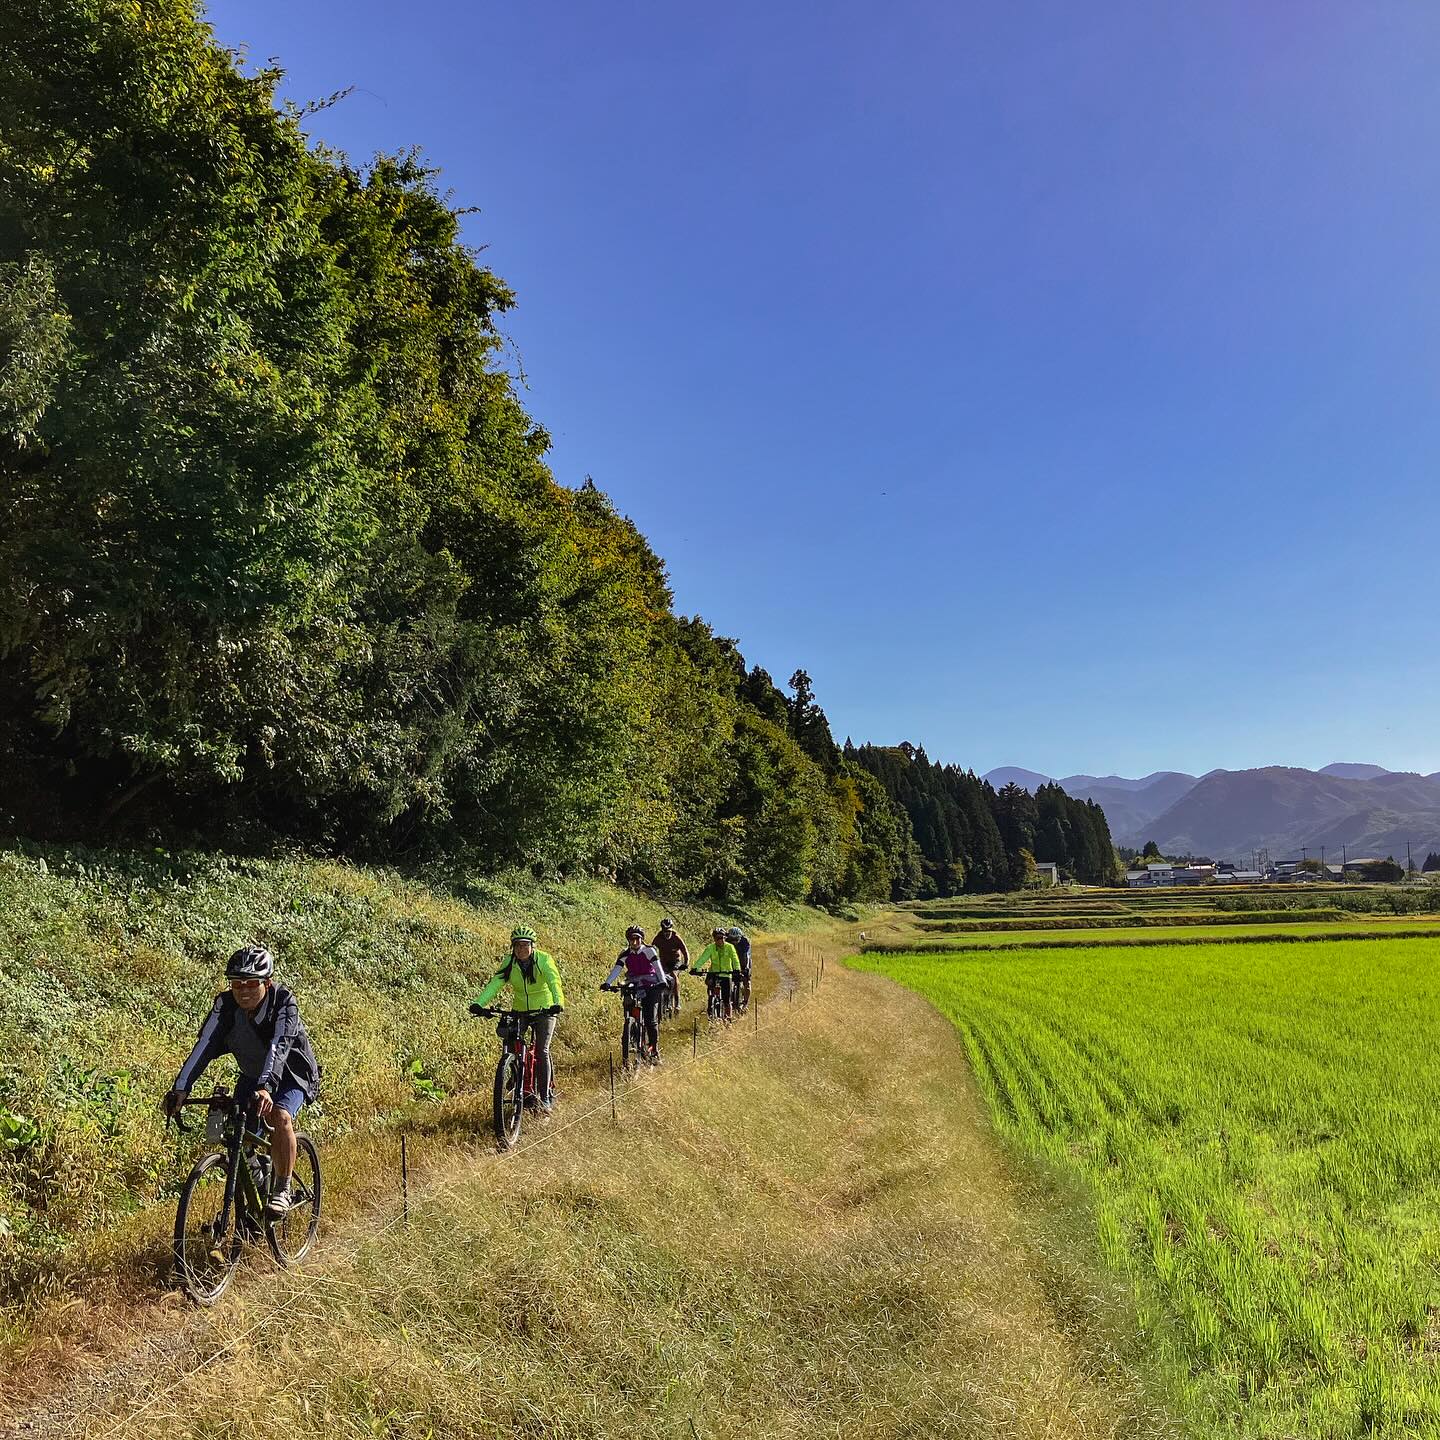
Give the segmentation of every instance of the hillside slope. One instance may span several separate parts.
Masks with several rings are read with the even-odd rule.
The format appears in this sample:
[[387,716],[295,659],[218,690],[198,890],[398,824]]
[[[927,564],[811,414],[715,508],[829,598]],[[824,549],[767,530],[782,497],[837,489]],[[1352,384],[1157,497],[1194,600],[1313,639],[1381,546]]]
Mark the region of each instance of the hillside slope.
[[[631,922],[652,929],[666,909],[692,941],[710,929],[711,915],[590,880],[542,883],[527,876],[483,880],[437,873],[422,877],[331,862],[33,847],[0,851],[0,1244],[0,1306],[73,1277],[96,1239],[142,1222],[146,1206],[169,1195],[190,1150],[161,1128],[156,1108],[222,982],[224,958],[252,939],[275,949],[281,977],[295,988],[324,1070],[322,1106],[307,1113],[307,1124],[321,1137],[382,1135],[436,1113],[445,1095],[488,1093],[492,1035],[467,1015],[465,1003],[508,946],[509,928],[520,919],[535,925],[563,973],[569,1004],[554,1041],[558,1063],[567,1068],[613,1030],[613,1002],[596,991]],[[816,911],[774,910],[769,918],[791,930],[823,918]],[[229,1061],[215,1066],[205,1083],[226,1078]],[[7,1337],[6,1312],[0,1308],[0,1348]]]
[[1157,1436],[1173,1432],[1097,1335],[1094,1291],[1028,1250],[1015,1219],[1027,1204],[999,1160],[953,1028],[920,999],[880,980],[831,968],[819,992],[768,1005],[758,1030],[732,1031],[696,1065],[674,1064],[622,1093],[618,1130],[606,1106],[504,1161],[486,1153],[433,1171],[416,1189],[410,1224],[381,1231],[373,1219],[328,1234],[314,1266],[295,1275],[249,1274],[234,1295],[107,1379],[82,1412],[65,1417],[66,1433],[111,1440],[172,1440],[218,1429],[255,1440],[305,1433],[440,1440],[491,1434],[578,1437],[923,1437]]

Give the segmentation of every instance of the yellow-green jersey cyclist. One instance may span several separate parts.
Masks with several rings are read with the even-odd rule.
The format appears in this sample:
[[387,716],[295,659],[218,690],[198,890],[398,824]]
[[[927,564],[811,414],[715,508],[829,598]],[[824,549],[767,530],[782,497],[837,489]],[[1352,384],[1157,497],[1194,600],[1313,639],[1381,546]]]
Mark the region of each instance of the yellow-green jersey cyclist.
[[740,969],[740,962],[735,947],[727,941],[725,929],[717,927],[712,930],[712,942],[705,947],[692,968],[692,973],[697,976],[709,975],[721,993],[723,1018],[728,1021],[731,1017],[732,991],[733,980]]
[[537,935],[532,927],[521,925],[512,930],[510,955],[502,960],[494,974],[468,1006],[472,1014],[483,1014],[507,984],[512,992],[512,1008],[533,1032],[536,1057],[536,1087],[542,1113],[549,1114],[553,1101],[551,1046],[557,1016],[564,1010],[565,1000],[560,974],[550,954],[536,948]]

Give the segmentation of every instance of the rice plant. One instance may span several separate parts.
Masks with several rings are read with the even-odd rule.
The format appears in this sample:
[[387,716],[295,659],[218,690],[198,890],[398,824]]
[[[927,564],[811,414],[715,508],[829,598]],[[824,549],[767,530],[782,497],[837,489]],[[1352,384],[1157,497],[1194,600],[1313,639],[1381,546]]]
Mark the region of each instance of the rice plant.
[[1434,1317],[1440,1314],[1440,1047],[1435,1045],[1440,999],[1434,942],[1423,938],[1281,945],[1230,944],[867,956],[858,962],[926,995],[959,1028],[996,1126],[1025,1156],[1082,1177],[1093,1205],[1095,1250],[1130,1283],[1138,1313],[1156,1306],[1166,1319],[1153,1341],[1186,1384],[1195,1420],[1258,1436],[1440,1433],[1440,1367]]

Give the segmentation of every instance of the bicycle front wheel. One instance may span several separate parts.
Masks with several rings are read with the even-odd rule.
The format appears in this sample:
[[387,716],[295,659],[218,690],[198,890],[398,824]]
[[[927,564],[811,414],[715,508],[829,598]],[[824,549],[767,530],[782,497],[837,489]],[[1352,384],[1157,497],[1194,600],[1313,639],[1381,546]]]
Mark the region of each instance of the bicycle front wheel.
[[493,1125],[497,1143],[503,1148],[510,1148],[518,1141],[523,1117],[523,1073],[519,1057],[508,1051],[502,1054],[495,1074],[493,1105]]
[[226,1210],[225,1195],[229,1156],[219,1151],[202,1156],[183,1186],[177,1206],[173,1247],[175,1279],[199,1305],[213,1304],[229,1285],[239,1260],[242,1239],[237,1220],[238,1199]]
[[321,1173],[316,1148],[309,1136],[302,1133],[297,1136],[296,1162],[290,1185],[291,1206],[282,1216],[265,1216],[266,1239],[276,1263],[285,1268],[298,1264],[312,1248],[318,1231],[321,1208]]

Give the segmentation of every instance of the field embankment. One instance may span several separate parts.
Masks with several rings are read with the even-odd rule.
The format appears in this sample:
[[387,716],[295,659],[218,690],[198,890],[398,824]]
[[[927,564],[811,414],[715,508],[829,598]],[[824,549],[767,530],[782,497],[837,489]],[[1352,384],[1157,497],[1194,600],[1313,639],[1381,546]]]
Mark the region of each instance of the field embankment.
[[66,1425],[91,1440],[173,1440],[219,1429],[236,1440],[307,1433],[426,1440],[492,1435],[703,1437],[1156,1436],[1173,1433],[1102,1340],[1094,1286],[1065,1276],[1025,1247],[1014,1216],[1024,1203],[996,1149],[954,1030],[917,997],[875,978],[831,968],[818,992],[768,1004],[756,1030],[731,1031],[693,1065],[678,1060],[622,1093],[617,1127],[601,1094],[571,1099],[569,1117],[517,1156],[452,1156],[417,1183],[409,1226],[359,1218],[328,1233],[312,1267],[287,1276],[257,1266],[213,1312],[196,1312],[142,1363],[125,1367]]
[[858,962],[927,996],[961,1033],[996,1125],[1039,1172],[1070,1177],[1091,1197],[1093,1242],[1132,1289],[1136,1331],[1179,1384],[1182,1408],[1209,1432],[1260,1437],[1440,1434],[1440,1134],[1433,1097],[1440,1092],[1440,988],[1434,978],[1435,941],[1390,939],[1361,944],[1322,938],[1316,944],[1088,945],[1074,950],[866,957]]
[[1440,888],[1429,884],[1404,887],[1309,885],[1250,886],[1244,891],[1218,886],[1114,892],[1067,888],[917,902],[899,908],[905,924],[885,936],[871,936],[862,948],[871,953],[950,954],[997,949],[1026,950],[1086,948],[1097,946],[1154,946],[1413,938],[1440,935]]

